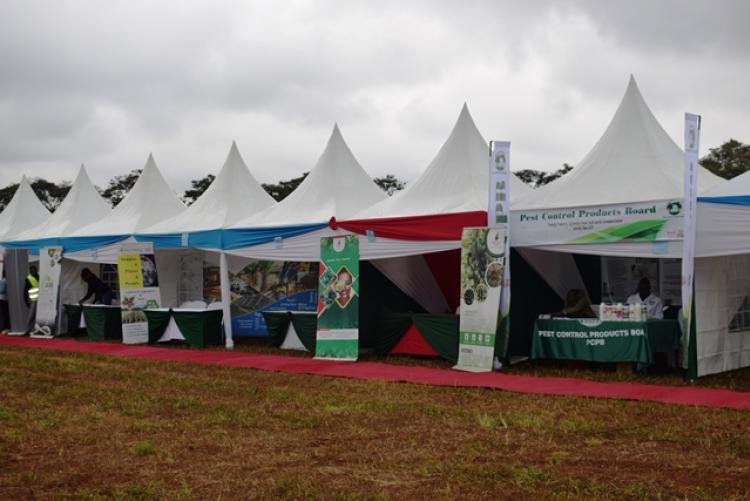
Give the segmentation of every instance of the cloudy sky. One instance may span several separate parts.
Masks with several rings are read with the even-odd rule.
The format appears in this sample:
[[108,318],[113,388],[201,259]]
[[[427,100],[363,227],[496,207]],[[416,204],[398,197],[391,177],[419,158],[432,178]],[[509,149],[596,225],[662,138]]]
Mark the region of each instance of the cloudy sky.
[[218,1],[65,1],[5,0],[0,3],[0,186],[18,180],[22,174],[70,181],[83,161],[96,183],[103,186],[110,177],[141,167],[150,151],[176,192],[186,189],[190,180],[218,170],[235,138],[247,163],[260,182],[272,182],[294,176],[313,167],[336,121],[361,164],[373,177],[390,173],[411,181],[425,168],[447,136],[465,100],[484,138],[512,140],[512,168],[554,169],[581,159],[602,133],[623,94],[630,74],[634,74],[649,105],[670,135],[678,140],[685,110],[704,115],[702,151],[733,137],[750,143],[750,49],[750,3],[746,1],[483,1]]

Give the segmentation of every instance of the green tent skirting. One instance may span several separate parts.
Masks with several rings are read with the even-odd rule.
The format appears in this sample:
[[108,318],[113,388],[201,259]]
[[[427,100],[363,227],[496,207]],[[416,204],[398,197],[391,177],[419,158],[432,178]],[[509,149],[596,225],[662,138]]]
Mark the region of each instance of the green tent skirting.
[[82,336],[86,335],[86,329],[79,327],[82,314],[82,306],[77,304],[65,304],[63,306],[67,319],[67,333],[71,336]]
[[170,309],[168,310],[144,310],[148,323],[148,333],[149,343],[156,343],[163,335],[172,317],[188,345],[197,348],[222,344],[222,327],[221,323],[223,314],[222,310],[190,311],[177,311]]
[[88,339],[97,341],[106,340],[122,340],[122,318],[120,308],[100,307],[88,306],[84,305],[82,309],[88,335]]
[[282,346],[291,322],[301,342],[306,349],[315,354],[316,342],[317,318],[316,314],[304,313],[305,314],[286,311],[264,311],[262,314],[265,320],[268,332],[274,346],[278,347]]

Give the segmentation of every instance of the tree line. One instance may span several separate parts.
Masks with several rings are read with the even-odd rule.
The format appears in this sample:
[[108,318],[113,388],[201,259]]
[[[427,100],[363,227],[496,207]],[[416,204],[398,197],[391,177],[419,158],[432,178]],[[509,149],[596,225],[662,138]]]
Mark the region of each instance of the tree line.
[[[708,154],[699,160],[702,166],[722,178],[730,179],[750,170],[750,146],[734,139],[730,139],[717,148],[710,149]],[[71,187],[70,180],[57,183],[41,178],[35,178],[29,181],[32,188],[44,206],[52,212],[61,204]],[[97,187],[101,195],[114,207],[124,198],[140,176],[142,169],[133,169],[129,173],[112,177],[103,189]],[[552,172],[529,169],[514,172],[522,181],[535,188],[548,184],[570,172],[575,167],[565,162],[562,167]],[[261,185],[276,201],[284,200],[309,174],[305,172],[299,177]],[[182,199],[188,206],[201,196],[216,178],[212,173],[201,178],[191,180],[191,185],[182,195]],[[390,196],[406,187],[406,182],[391,174],[375,178],[374,182]],[[18,187],[18,183],[12,183],[0,189],[0,211],[9,203]]]

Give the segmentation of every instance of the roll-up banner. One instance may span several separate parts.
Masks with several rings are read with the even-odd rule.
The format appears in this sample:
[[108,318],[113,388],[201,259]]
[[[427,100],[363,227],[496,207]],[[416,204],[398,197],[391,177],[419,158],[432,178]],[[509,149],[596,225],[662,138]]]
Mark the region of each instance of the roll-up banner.
[[155,258],[152,243],[122,244],[118,256],[118,274],[120,289],[123,344],[136,344],[148,342],[148,323],[143,309],[160,307],[161,299]]
[[476,372],[484,372],[491,371],[495,349],[497,326],[505,262],[506,235],[503,227],[496,228],[464,228],[461,247],[461,286],[459,332],[459,348],[458,361],[454,369]]
[[695,353],[690,347],[695,345],[695,320],[692,315],[693,307],[694,275],[694,256],[697,209],[697,169],[699,158],[699,150],[701,123],[701,116],[685,113],[684,138],[685,145],[684,154],[684,231],[682,265],[682,303],[683,337],[683,365],[685,369],[695,368],[696,360],[690,360],[690,355]]
[[39,249],[39,292],[37,304],[35,327],[30,336],[37,337],[50,338],[57,334],[58,301],[59,297],[61,271],[62,247],[48,247]]
[[488,226],[492,228],[505,227],[505,262],[503,268],[503,277],[500,301],[501,324],[498,330],[499,337],[496,341],[497,345],[496,351],[500,357],[506,357],[510,330],[511,274],[510,261],[510,196],[511,179],[510,162],[510,142],[504,141],[491,141],[490,146],[490,192],[489,196],[490,202],[488,213]]
[[322,237],[320,243],[319,285],[317,315],[317,326],[315,358],[353,361],[357,359],[359,350],[358,336],[359,276],[359,241],[357,235],[347,235],[332,237]]

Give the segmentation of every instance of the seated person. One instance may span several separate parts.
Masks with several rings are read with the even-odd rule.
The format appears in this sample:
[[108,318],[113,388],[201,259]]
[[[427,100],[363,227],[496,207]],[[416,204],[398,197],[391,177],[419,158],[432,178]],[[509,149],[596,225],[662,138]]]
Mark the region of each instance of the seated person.
[[649,279],[645,277],[639,281],[636,293],[628,297],[627,304],[637,304],[635,305],[645,304],[647,308],[647,318],[656,319],[663,319],[663,305],[661,299],[654,295],[651,290],[651,287]]
[[565,301],[564,307],[560,311],[552,313],[553,318],[567,317],[568,318],[596,318],[596,314],[594,312],[584,291],[577,289],[572,289],[568,291]]
[[80,305],[93,296],[94,297],[93,304],[110,305],[112,300],[112,293],[111,289],[87,268],[84,268],[81,273],[81,278],[87,285],[87,293],[79,302]]

